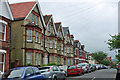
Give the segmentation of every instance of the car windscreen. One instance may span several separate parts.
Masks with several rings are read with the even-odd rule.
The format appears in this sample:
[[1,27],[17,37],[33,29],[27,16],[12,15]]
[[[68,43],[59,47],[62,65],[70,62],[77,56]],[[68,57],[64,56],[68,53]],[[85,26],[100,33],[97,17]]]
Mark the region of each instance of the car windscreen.
[[21,78],[23,74],[24,70],[23,68],[19,69],[10,70],[3,74],[2,79],[10,79],[13,78],[11,79],[16,78]]
[[69,66],[68,69],[76,69],[76,66]]

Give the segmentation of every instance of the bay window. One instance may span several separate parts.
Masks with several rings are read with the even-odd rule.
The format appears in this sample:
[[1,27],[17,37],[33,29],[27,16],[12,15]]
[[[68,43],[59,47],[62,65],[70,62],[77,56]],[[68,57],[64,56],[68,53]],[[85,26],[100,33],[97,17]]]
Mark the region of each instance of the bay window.
[[5,41],[6,39],[6,24],[2,23],[0,23],[0,40]]
[[35,42],[37,42],[37,31],[35,31]]
[[35,65],[37,65],[37,51],[35,54]]
[[40,41],[41,35],[39,31],[39,44],[41,40]]
[[27,64],[32,64],[32,52],[27,52]]
[[39,57],[38,60],[38,65],[41,65],[41,53],[39,53],[38,56]]
[[53,48],[53,43],[51,39],[50,42],[50,48]]
[[27,41],[28,41],[32,42],[32,29],[27,29]]

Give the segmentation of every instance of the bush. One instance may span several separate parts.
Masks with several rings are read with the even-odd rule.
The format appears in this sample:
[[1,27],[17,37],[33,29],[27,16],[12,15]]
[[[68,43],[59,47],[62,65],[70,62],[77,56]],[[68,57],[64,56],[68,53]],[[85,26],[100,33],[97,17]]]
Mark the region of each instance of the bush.
[[47,66],[46,64],[42,64],[44,65],[40,65],[40,67]]
[[28,66],[32,66],[32,64],[30,63],[28,64],[26,65]]
[[103,60],[102,59],[101,64],[108,66],[109,66],[111,62],[108,60]]
[[59,66],[55,63],[50,63],[52,64],[47,64],[47,66],[53,66],[51,65]]

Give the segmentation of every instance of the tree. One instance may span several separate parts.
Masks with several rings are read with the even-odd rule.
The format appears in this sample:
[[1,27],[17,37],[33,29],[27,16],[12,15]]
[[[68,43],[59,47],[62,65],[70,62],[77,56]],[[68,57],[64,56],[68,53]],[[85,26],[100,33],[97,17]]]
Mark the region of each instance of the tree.
[[[118,34],[113,36],[111,35],[110,34],[111,38],[112,39],[109,39],[107,43],[109,46],[108,48],[111,50],[120,49],[120,34]],[[117,52],[120,53],[120,51]]]
[[111,62],[109,60],[105,60],[105,59],[101,61],[101,64],[108,66],[109,66]]
[[100,52],[94,53],[92,54],[92,58],[101,64],[101,61],[105,59],[107,56],[107,54],[102,51],[98,51]]
[[119,62],[120,60],[120,55],[115,55],[116,58]]

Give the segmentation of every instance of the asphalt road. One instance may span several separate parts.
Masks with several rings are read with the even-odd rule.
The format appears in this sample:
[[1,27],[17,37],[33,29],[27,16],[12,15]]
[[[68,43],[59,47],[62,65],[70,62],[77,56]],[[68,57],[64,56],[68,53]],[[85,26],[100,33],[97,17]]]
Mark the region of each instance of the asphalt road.
[[93,72],[84,74],[85,75],[77,76],[73,76],[67,77],[67,80],[115,80],[116,79],[116,75],[117,71],[116,69],[101,69],[103,70],[98,70]]

